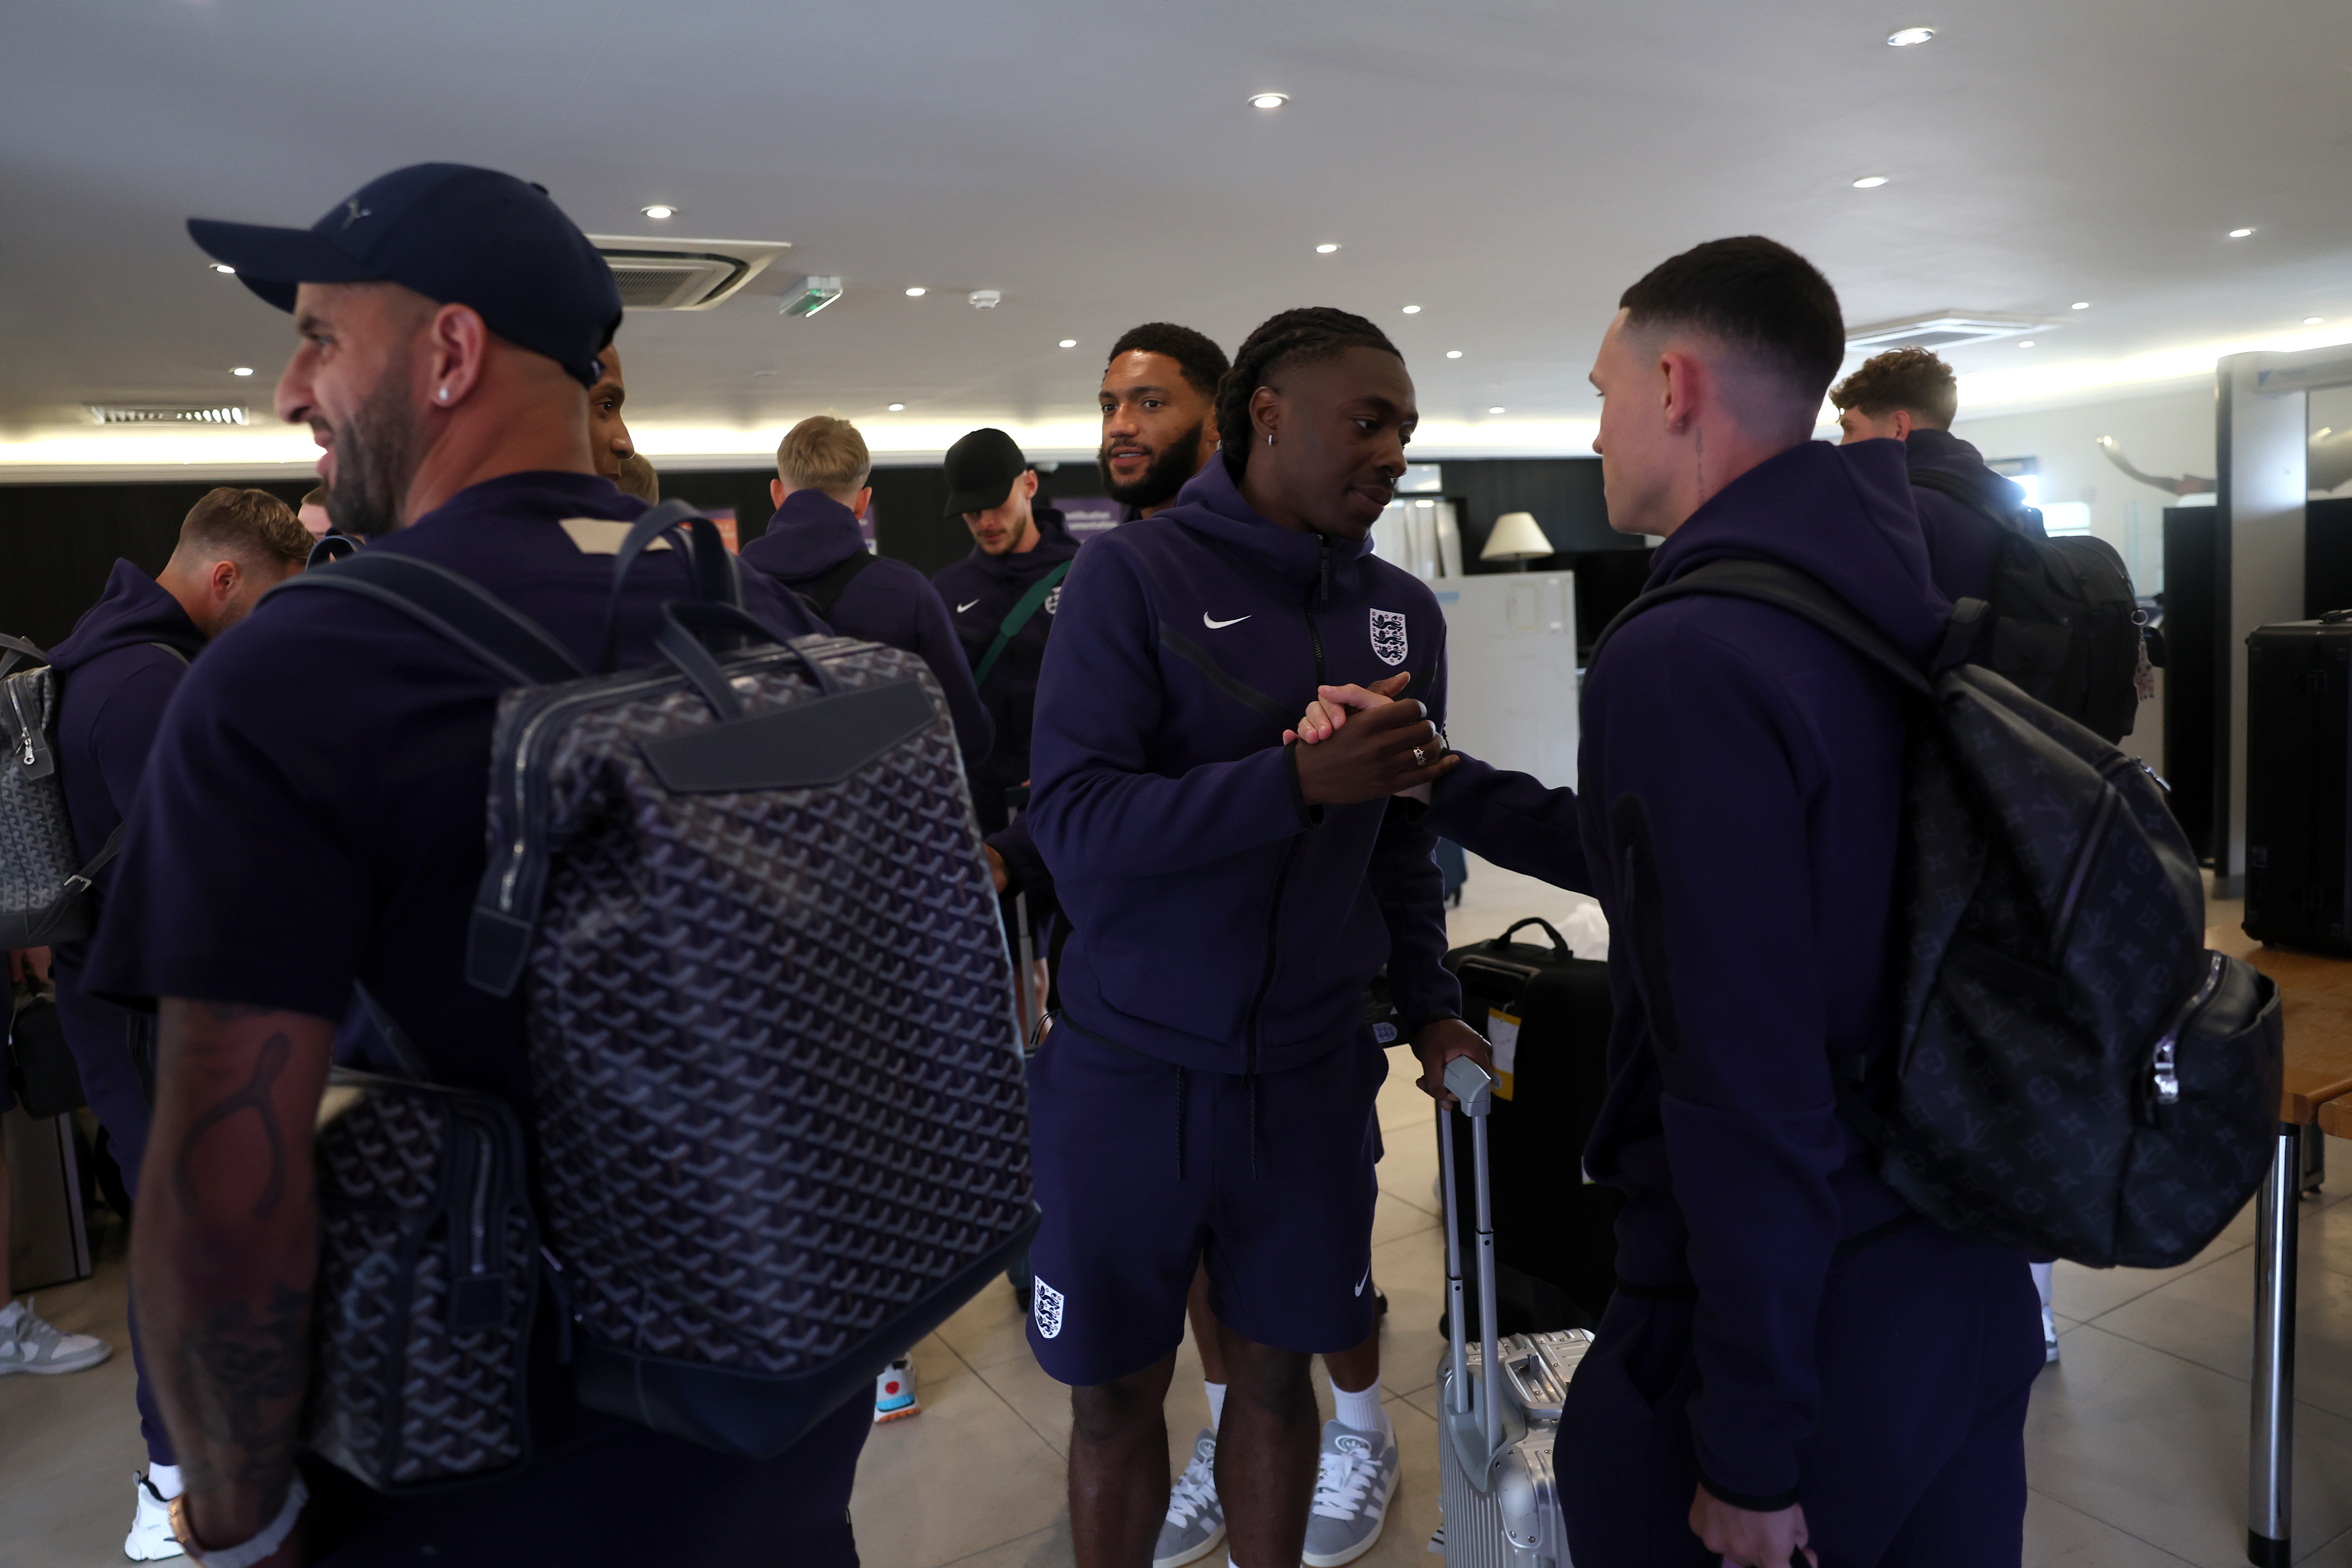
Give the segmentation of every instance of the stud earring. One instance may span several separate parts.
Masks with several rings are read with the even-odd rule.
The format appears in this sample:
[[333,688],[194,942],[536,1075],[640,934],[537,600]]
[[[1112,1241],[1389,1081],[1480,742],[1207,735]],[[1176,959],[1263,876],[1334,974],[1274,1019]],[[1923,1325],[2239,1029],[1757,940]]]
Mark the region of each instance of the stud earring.
[[444,386],[437,390],[436,395],[437,399],[444,403],[447,402],[449,395],[447,387]]
[[1273,432],[1268,432],[1266,436],[1266,443],[1271,448],[1276,443],[1276,438]]

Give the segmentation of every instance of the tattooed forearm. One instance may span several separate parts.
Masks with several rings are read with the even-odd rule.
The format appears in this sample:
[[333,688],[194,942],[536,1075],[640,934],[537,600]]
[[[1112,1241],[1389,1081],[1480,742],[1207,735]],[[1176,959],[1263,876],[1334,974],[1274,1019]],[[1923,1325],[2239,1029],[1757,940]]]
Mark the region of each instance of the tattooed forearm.
[[191,1483],[206,1491],[226,1487],[272,1487],[290,1474],[299,1411],[307,1379],[306,1347],[311,1295],[281,1281],[273,1286],[268,1304],[257,1310],[247,1301],[233,1301],[215,1308],[184,1342],[179,1392],[183,1409],[199,1425],[207,1441],[182,1447]]
[[274,1033],[261,1045],[249,1079],[242,1089],[220,1100],[190,1124],[173,1166],[175,1192],[185,1212],[199,1213],[202,1201],[193,1172],[196,1153],[205,1135],[240,1112],[249,1110],[257,1116],[268,1150],[269,1163],[267,1177],[251,1210],[254,1219],[268,1219],[276,1211],[286,1191],[287,1144],[271,1096],[277,1079],[290,1059],[292,1047],[285,1033]]

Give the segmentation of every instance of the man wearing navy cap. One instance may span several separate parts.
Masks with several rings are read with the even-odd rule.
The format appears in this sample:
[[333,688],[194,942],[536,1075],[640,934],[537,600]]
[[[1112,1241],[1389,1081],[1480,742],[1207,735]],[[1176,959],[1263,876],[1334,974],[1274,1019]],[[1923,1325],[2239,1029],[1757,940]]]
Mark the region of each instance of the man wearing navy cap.
[[[522,1004],[468,986],[460,970],[467,912],[483,868],[488,740],[501,682],[472,658],[394,611],[349,595],[277,595],[191,669],[166,717],[136,804],[89,972],[91,990],[158,1002],[159,1091],[132,1259],[141,1322],[188,1488],[175,1521],[192,1559],[259,1567],[325,1558],[339,1563],[696,1563],[772,1561],[786,1541],[796,1563],[854,1563],[845,1508],[867,1414],[854,1404],[777,1460],[735,1460],[572,1404],[550,1308],[533,1352],[533,1460],[510,1474],[462,1489],[398,1502],[295,1452],[317,1258],[310,1136],[340,1026],[361,981],[409,1037],[437,1082],[503,1097],[531,1125]],[[299,342],[277,388],[278,413],[313,430],[336,526],[461,574],[549,630],[591,668],[598,666],[614,538],[645,507],[595,473],[586,399],[621,310],[609,268],[540,188],[485,169],[428,163],[375,180],[306,231],[192,221],[191,234],[265,301],[293,312]],[[681,552],[646,555],[622,597],[617,667],[650,662],[659,605],[689,593]],[[744,582],[745,606],[781,637],[822,629],[764,581]],[[345,1030],[340,1059],[396,1072],[371,1030]]]

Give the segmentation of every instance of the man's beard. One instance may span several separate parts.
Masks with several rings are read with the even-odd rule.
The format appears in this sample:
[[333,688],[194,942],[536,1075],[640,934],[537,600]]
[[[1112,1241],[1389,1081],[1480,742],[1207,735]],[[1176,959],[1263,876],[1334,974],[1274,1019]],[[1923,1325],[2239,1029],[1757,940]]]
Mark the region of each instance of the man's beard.
[[421,459],[424,444],[421,422],[410,403],[410,356],[404,352],[385,370],[361,408],[334,429],[335,476],[326,503],[331,521],[339,531],[372,539],[387,535],[403,528],[406,496]]
[[1197,459],[1205,426],[1205,418],[1171,442],[1150,462],[1143,473],[1133,482],[1123,486],[1113,479],[1109,464],[1109,443],[1097,452],[1098,469],[1109,498],[1120,504],[1140,508],[1157,508],[1172,501],[1200,467]]

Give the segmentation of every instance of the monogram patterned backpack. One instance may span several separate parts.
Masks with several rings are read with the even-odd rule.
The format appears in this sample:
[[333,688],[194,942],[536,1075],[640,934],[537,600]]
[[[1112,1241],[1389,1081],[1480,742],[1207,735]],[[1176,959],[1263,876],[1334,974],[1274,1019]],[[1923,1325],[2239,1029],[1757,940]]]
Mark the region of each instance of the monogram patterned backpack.
[[2154,776],[2136,760],[1987,668],[1950,663],[1979,630],[1985,604],[1962,600],[1931,677],[1815,578],[1776,563],[1712,562],[1634,601],[1601,637],[1657,603],[1698,593],[1754,599],[1809,621],[1895,678],[1914,698],[1904,815],[1900,1028],[1886,1061],[1869,1072],[1861,1058],[1838,1062],[1841,1114],[1878,1150],[1881,1176],[1917,1211],[1960,1235],[2047,1251],[2092,1267],[2171,1267],[2193,1258],[2244,1205],[2271,1163],[2282,1068],[2280,1008],[2273,983],[2242,961],[2205,950],[2200,869]]

